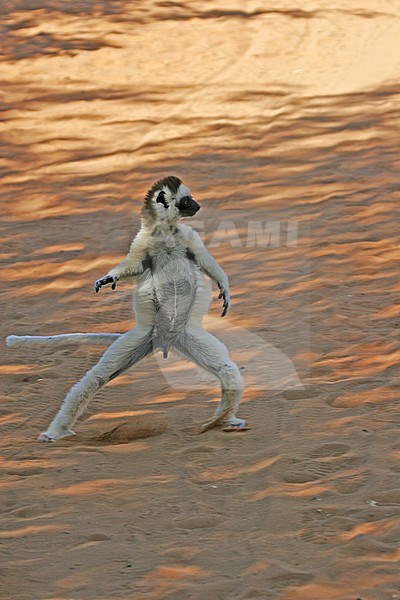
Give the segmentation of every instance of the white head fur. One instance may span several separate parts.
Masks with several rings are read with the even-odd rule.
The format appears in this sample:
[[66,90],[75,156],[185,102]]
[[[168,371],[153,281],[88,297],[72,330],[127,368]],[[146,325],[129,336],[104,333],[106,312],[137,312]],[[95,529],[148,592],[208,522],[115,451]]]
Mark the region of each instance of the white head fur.
[[172,227],[183,217],[188,216],[192,216],[199,210],[200,206],[192,197],[189,188],[178,178],[174,176],[168,176],[156,182],[146,194],[142,212],[143,227],[152,229],[156,226],[163,224]]

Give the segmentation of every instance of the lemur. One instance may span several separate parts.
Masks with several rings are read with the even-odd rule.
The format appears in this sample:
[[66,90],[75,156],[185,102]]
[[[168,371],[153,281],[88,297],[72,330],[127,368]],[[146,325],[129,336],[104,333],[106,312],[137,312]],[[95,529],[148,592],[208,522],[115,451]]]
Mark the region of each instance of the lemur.
[[[223,300],[222,318],[226,315],[230,305],[229,286],[228,278],[217,262],[206,249],[198,233],[189,226],[181,223],[181,219],[194,216],[200,208],[185,184],[176,176],[168,176],[156,182],[146,194],[141,215],[141,228],[132,243],[128,255],[106,275],[97,280],[94,285],[96,293],[104,286],[110,284],[113,291],[118,281],[130,277],[135,278],[134,310],[136,317],[136,326],[123,335],[118,336],[99,361],[68,393],[60,409],[47,430],[39,436],[39,441],[49,442],[74,433],[71,429],[94,395],[105,384],[154,351],[161,350],[166,358],[170,349],[183,357],[192,361],[218,378],[221,385],[221,399],[216,409],[214,418],[210,423],[220,422],[225,430],[231,431],[247,429],[245,421],[235,416],[242,394],[243,382],[238,366],[230,359],[228,351],[224,344],[202,328],[202,319],[208,310],[211,300],[211,286],[204,274],[216,282],[219,288],[219,298]],[[81,333],[64,336],[70,338]]]

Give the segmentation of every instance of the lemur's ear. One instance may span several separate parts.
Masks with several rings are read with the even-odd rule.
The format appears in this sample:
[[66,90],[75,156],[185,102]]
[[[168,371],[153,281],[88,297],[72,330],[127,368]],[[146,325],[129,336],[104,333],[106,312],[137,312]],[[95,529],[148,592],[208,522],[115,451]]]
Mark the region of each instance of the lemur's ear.
[[166,203],[165,193],[162,189],[158,194],[156,199],[157,203],[159,203],[163,204],[166,209],[168,206],[167,201]]

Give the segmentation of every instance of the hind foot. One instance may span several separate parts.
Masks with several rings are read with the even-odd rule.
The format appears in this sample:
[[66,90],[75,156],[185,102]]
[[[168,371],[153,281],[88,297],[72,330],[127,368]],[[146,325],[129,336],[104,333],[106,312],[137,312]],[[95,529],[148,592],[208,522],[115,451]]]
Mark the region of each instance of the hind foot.
[[238,417],[231,417],[233,418],[227,420],[223,422],[223,425],[222,430],[226,432],[242,431],[246,431],[250,429],[251,428],[247,425],[245,420],[237,418]]
[[66,436],[75,435],[75,432],[71,430],[65,429],[55,430],[53,431],[49,429],[45,432],[43,432],[39,435],[38,440],[40,442],[46,443],[55,442],[59,439]]

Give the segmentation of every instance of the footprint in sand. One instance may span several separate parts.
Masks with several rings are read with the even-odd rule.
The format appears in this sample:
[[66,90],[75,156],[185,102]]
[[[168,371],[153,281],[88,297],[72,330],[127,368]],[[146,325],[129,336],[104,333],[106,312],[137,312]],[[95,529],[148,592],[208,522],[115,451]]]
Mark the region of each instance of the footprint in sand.
[[336,490],[341,494],[351,494],[356,492],[360,490],[369,480],[370,476],[369,472],[355,473],[349,471],[347,475],[342,478],[336,479],[334,483]]
[[318,458],[327,457],[340,456],[348,452],[352,448],[346,444],[338,443],[327,443],[320,446],[313,451],[310,455],[311,458]]
[[300,532],[300,536],[304,541],[318,545],[327,545],[337,543],[340,539],[341,534],[352,529],[354,527],[355,521],[348,518],[337,516],[333,516],[335,517],[323,518],[318,519],[314,525],[307,527]]
[[360,462],[354,458],[348,458],[339,460],[335,457],[334,459],[327,459],[315,460],[306,458],[304,461],[295,461],[291,468],[284,473],[284,481],[291,483],[304,483],[328,477],[335,474],[340,471],[354,469]]
[[[305,483],[322,479],[326,480],[340,493],[346,494],[355,492],[363,486],[367,479],[367,473],[358,471],[362,462],[360,458],[347,455],[351,447],[344,444],[332,443],[318,447],[302,460],[294,460],[291,466],[284,474],[283,478],[286,483]],[[343,476],[339,475],[343,472]]]

